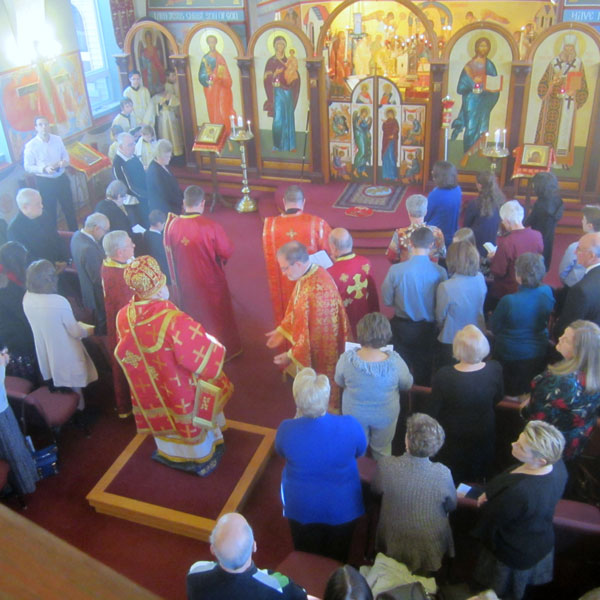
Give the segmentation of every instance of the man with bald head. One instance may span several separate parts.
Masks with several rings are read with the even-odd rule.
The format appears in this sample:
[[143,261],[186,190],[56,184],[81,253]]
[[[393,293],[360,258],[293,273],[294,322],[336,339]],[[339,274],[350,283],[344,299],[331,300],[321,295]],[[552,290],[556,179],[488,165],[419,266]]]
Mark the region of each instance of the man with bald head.
[[120,309],[128,303],[133,295],[132,291],[124,280],[124,272],[125,268],[133,258],[135,245],[127,233],[121,230],[108,232],[104,237],[102,243],[106,257],[102,264],[101,271],[104,301],[107,321],[107,341],[111,358],[116,407],[119,417],[126,418],[131,414],[131,403],[129,387],[122,370],[113,354],[117,341],[116,318]]
[[292,185],[286,191],[283,198],[284,211],[282,215],[265,218],[263,230],[263,247],[267,272],[268,282],[273,308],[275,323],[279,323],[283,318],[295,284],[282,274],[277,259],[277,252],[285,243],[293,241],[303,244],[310,255],[322,250],[329,251],[328,237],[331,229],[325,221],[318,217],[304,212],[305,198],[302,189],[296,185]]
[[95,334],[103,336],[106,332],[106,316],[104,306],[101,272],[102,263],[105,257],[103,248],[100,243],[105,234],[110,230],[110,224],[108,218],[102,213],[92,213],[87,217],[83,228],[75,233],[71,239],[71,254],[77,273],[81,289],[83,305],[94,313],[96,327]]
[[244,517],[238,513],[230,513],[222,516],[218,521],[210,536],[210,551],[218,561],[200,561],[193,564],[187,576],[187,594],[189,600],[240,600],[244,599],[261,600],[303,600],[310,598],[302,588],[280,573],[257,568],[252,561],[252,555],[257,548],[252,529]]
[[570,288],[567,295],[564,307],[557,322],[554,335],[558,338],[570,324],[576,320],[581,319],[592,321],[600,326],[600,232],[594,232],[585,234],[580,240],[576,252],[577,261],[585,270],[585,274],[581,280]]
[[8,227],[8,240],[19,242],[28,250],[30,260],[47,259],[58,267],[64,269],[68,257],[66,246],[56,231],[56,225],[43,211],[43,202],[39,191],[31,188],[22,188],[17,194],[16,201],[19,211]]
[[123,182],[127,187],[127,194],[137,200],[139,204],[126,204],[127,211],[131,216],[133,222],[138,223],[146,227],[148,226],[148,208],[146,178],[146,173],[142,163],[139,157],[135,155],[135,138],[130,134],[125,132],[118,135],[117,139],[118,145],[118,149],[113,162],[113,173],[115,178]]
[[357,255],[353,251],[353,240],[351,235],[345,228],[335,228],[329,236],[330,256],[335,262],[328,270],[337,286],[345,308],[355,337],[357,324],[363,316],[371,312],[379,312],[379,303],[376,284],[371,274],[371,263],[367,258]]

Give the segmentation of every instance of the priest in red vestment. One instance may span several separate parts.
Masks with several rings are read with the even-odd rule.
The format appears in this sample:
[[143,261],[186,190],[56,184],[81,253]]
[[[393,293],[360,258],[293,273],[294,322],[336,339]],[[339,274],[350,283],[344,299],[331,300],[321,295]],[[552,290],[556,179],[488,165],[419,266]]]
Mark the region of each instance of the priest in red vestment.
[[330,381],[331,387],[329,411],[340,413],[339,389],[334,381],[335,367],[339,357],[345,348],[345,343],[351,336],[349,321],[337,288],[332,278],[326,270],[319,266],[311,264],[306,247],[298,242],[288,242],[277,251],[277,259],[283,273],[296,284],[284,317],[276,329],[266,334],[268,348],[276,348],[286,340],[291,344],[291,349],[274,357],[274,363],[283,368],[291,367],[294,374],[306,367],[312,367],[317,373],[327,375]]
[[233,253],[233,247],[222,226],[204,217],[203,213],[205,204],[203,190],[197,186],[190,186],[185,190],[183,204],[184,214],[179,216],[169,213],[164,231],[164,242],[173,289],[175,304],[194,319],[202,323],[206,330],[226,347],[228,360],[241,353],[241,342],[234,316],[231,298],[223,266]]
[[306,246],[308,253],[312,254],[320,250],[329,251],[328,237],[331,229],[323,219],[303,212],[305,203],[304,195],[300,187],[293,185],[286,190],[283,200],[285,210],[284,214],[276,217],[267,217],[264,222],[263,235],[263,245],[270,293],[273,307],[275,323],[280,323],[283,318],[294,288],[295,282],[290,280],[282,274],[276,256],[278,249],[288,242],[296,241]]
[[356,338],[356,327],[361,318],[365,315],[372,312],[379,312],[379,302],[376,284],[371,274],[371,263],[367,258],[357,255],[353,251],[353,239],[349,232],[342,228],[335,228],[329,236],[330,253],[334,263],[328,270],[337,286],[349,319],[353,334]]
[[[107,257],[103,262],[101,269],[101,274],[107,322],[107,341],[111,356],[117,344],[116,319],[118,311],[129,302],[133,293],[122,277],[126,264],[132,260],[135,246],[128,234],[121,230],[116,230],[106,234],[103,239],[103,248]],[[111,363],[116,406],[119,417],[126,418],[131,414],[131,398],[128,383],[116,359],[112,357]]]
[[128,379],[132,394],[133,411],[138,433],[153,435],[157,448],[152,458],[165,465],[202,476],[207,475],[215,469],[223,453],[224,447],[221,429],[225,424],[223,409],[233,391],[233,386],[222,370],[226,349],[214,338],[206,333],[203,327],[168,301],[169,293],[164,276],[155,258],[141,255],[124,268],[124,280],[135,294],[128,304],[119,311],[117,318],[118,345],[115,350],[115,355]]

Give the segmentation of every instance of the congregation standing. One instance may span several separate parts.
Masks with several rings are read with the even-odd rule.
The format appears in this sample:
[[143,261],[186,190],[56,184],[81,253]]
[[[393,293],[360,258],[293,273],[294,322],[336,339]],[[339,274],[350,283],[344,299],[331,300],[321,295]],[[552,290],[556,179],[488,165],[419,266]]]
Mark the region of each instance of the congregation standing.
[[[562,213],[562,201],[550,174],[534,183],[538,201],[528,216],[517,200],[505,200],[492,173],[477,176],[478,197],[466,205],[460,230],[462,195],[454,165],[442,160],[432,168],[435,187],[428,197],[413,194],[406,202],[411,226],[395,230],[386,255],[392,264],[378,291],[369,260],[354,253],[351,233],[306,212],[302,188],[290,185],[283,198],[283,214],[265,219],[262,239],[275,327],[266,334],[266,346],[274,350],[273,366],[294,376],[295,419],[286,419],[278,429],[275,447],[286,463],[282,477],[282,500],[295,548],[346,561],[356,523],[365,510],[356,459],[368,452],[378,462],[372,489],[383,496],[376,547],[414,572],[433,574],[455,550],[448,515],[457,506],[456,484],[468,481],[485,485],[476,535],[484,548],[475,574],[481,584],[520,599],[529,584],[541,584],[552,578],[552,516],[574,462],[585,447],[600,411],[600,301],[597,293],[600,274],[600,220],[595,206],[584,209],[584,235],[562,260],[561,276],[567,289],[562,298],[542,282],[551,261],[555,226]],[[243,352],[225,266],[235,250],[224,228],[204,215],[204,191],[196,185],[182,189],[169,166],[177,139],[153,140],[157,102],[177,107],[175,87],[153,100],[140,82],[139,73],[133,72],[113,127],[120,127],[113,164],[115,180],[72,240],[70,248],[85,305],[92,313],[98,335],[106,332],[111,356],[116,409],[122,419],[133,413],[138,431],[154,435],[154,461],[201,476],[211,474],[223,456],[224,407],[234,392],[224,364]],[[0,336],[7,347],[1,371],[30,375],[79,393],[79,410],[85,410],[85,388],[98,374],[81,340],[95,331],[76,321],[68,301],[60,293],[60,277],[69,255],[56,230],[56,198],[68,160],[40,117],[25,167],[36,175],[39,192],[25,187],[17,196],[18,214],[8,228],[9,243],[0,249],[0,300],[14,316],[0,318]],[[219,563],[195,563],[188,578],[189,598],[202,598],[194,582],[205,580],[235,586],[241,581],[225,574],[259,573],[251,560],[253,538],[246,525],[233,516],[215,528],[214,552]],[[511,451],[521,465],[494,476],[495,407],[506,394],[520,403],[527,425]],[[407,421],[404,455],[391,456],[400,413],[400,394],[415,384],[432,388],[429,401]],[[229,527],[246,540],[244,559],[229,569],[216,541]],[[515,553],[513,544],[527,534],[536,537],[529,550]],[[327,270],[311,256],[322,251],[334,262]],[[72,200],[60,204],[72,229]],[[394,312],[390,320],[379,312],[379,299]],[[516,511],[526,497],[529,521]],[[260,575],[262,585],[271,586],[273,574]],[[307,597],[290,584],[289,597]],[[20,341],[13,330],[17,322],[25,333]],[[176,138],[173,122],[161,129]],[[35,483],[27,480],[22,489],[31,492]]]

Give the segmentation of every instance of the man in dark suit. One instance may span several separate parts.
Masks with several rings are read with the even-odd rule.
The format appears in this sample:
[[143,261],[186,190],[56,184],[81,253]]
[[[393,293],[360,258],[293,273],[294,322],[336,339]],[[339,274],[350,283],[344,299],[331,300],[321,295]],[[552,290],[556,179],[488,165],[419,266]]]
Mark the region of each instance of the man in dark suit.
[[167,279],[167,285],[170,285],[170,277],[163,238],[163,232],[166,221],[166,217],[165,213],[156,209],[151,211],[149,217],[150,227],[144,232],[143,237],[144,245],[147,253],[156,259]]
[[17,193],[16,201],[19,211],[8,227],[8,240],[19,242],[28,250],[30,260],[46,259],[54,263],[60,271],[64,270],[68,259],[67,249],[51,220],[43,211],[43,204],[41,195],[37,190],[30,188],[23,188]]
[[123,207],[124,201],[127,197],[128,191],[126,184],[119,180],[113,180],[108,186],[106,190],[106,198],[99,201],[95,208],[95,212],[103,214],[108,218],[110,231],[120,230],[125,231],[132,237],[132,224],[125,208]]
[[577,262],[586,269],[584,277],[576,284],[569,289],[564,306],[556,325],[555,334],[557,339],[571,323],[579,319],[593,321],[600,326],[600,232],[585,234],[580,240],[576,250]]
[[135,141],[132,135],[126,132],[121,134],[117,137],[118,145],[118,149],[113,162],[113,170],[115,178],[121,181],[127,186],[129,195],[137,199],[139,204],[131,205],[127,205],[127,211],[133,213],[136,221],[143,226],[147,227],[148,211],[147,191],[146,182],[146,174],[142,162],[135,154]]
[[96,212],[88,216],[82,229],[74,234],[71,240],[71,253],[78,276],[82,293],[83,304],[94,313],[96,324],[96,333],[103,336],[106,332],[106,317],[102,287],[101,268],[105,255],[100,242],[103,237],[109,230],[109,219],[103,214]]

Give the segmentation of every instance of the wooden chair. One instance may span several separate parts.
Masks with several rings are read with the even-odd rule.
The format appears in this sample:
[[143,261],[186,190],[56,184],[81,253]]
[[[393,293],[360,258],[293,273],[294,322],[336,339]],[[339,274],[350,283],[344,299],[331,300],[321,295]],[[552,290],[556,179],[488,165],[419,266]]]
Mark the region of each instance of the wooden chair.
[[[55,444],[57,441],[57,436],[60,428],[72,418],[76,413],[79,400],[79,396],[76,392],[68,391],[59,391],[51,392],[47,386],[43,386],[27,395],[23,401],[21,416],[25,428],[36,423],[47,426]],[[84,422],[85,435],[89,435],[89,430]]]

